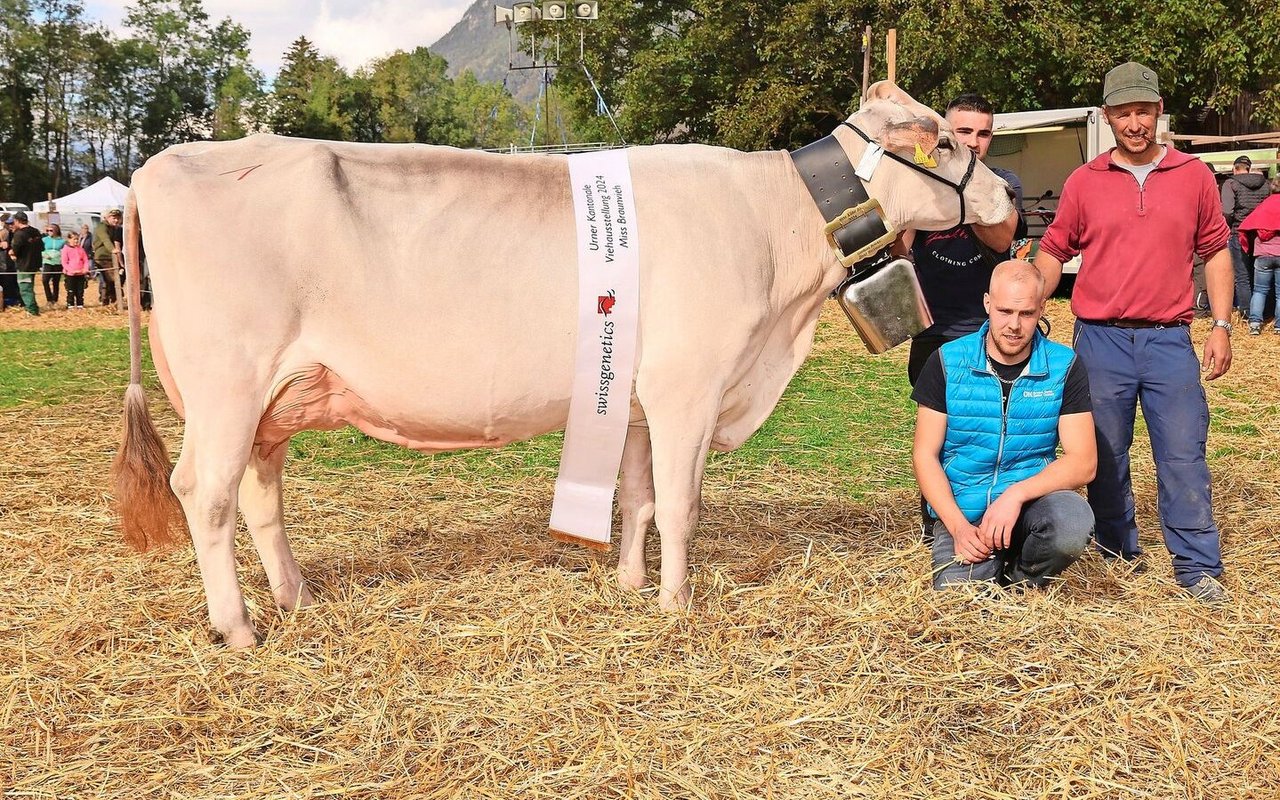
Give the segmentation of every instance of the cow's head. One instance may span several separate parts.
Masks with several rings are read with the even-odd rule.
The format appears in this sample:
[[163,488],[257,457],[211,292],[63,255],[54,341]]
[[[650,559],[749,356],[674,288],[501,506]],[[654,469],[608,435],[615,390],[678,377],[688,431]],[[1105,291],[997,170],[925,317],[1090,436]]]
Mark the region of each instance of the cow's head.
[[[995,224],[1006,220],[1013,209],[1006,183],[979,161],[964,189],[964,219],[960,220],[961,206],[955,186],[962,182],[974,157],[968,149],[958,143],[945,119],[916,101],[893,83],[882,81],[870,86],[862,107],[847,120],[885,149],[921,167],[915,169],[888,158],[882,158],[870,182],[869,193],[880,202],[889,221],[896,229],[942,230],[960,223]],[[842,127],[837,134],[855,162],[866,144],[854,132]]]

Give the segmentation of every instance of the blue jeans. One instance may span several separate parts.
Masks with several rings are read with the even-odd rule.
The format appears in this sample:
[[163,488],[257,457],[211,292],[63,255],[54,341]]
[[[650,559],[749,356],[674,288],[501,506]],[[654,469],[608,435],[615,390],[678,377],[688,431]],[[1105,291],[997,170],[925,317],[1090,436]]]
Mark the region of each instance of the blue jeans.
[[1242,312],[1249,308],[1251,289],[1248,270],[1239,241],[1237,230],[1232,229],[1228,241],[1228,249],[1230,253],[1233,266],[1234,278],[1234,307]]
[[933,520],[931,552],[933,567],[933,584],[935,589],[970,582],[988,582],[1002,584],[1026,584],[1042,587],[1076,561],[1086,548],[1093,529],[1093,514],[1085,500],[1075,492],[1057,491],[1025,504],[1011,536],[1010,547],[979,563],[965,564],[955,560],[954,538],[940,520]]
[[1141,402],[1156,466],[1159,512],[1165,544],[1171,553],[1175,576],[1183,586],[1191,586],[1204,575],[1219,576],[1222,570],[1219,531],[1213,519],[1210,476],[1205,455],[1209,419],[1208,408],[1200,378],[1200,367],[1187,326],[1135,329],[1076,322],[1074,346],[1089,378],[1098,447],[1097,475],[1088,488],[1089,503],[1096,515],[1096,542],[1103,554],[1132,559],[1140,554],[1131,479],[1129,451],[1132,444],[1137,402]]
[[1249,322],[1261,324],[1263,320],[1263,313],[1268,296],[1274,287],[1277,297],[1277,307],[1275,322],[1276,329],[1280,331],[1280,280],[1277,280],[1277,271],[1280,271],[1280,257],[1272,256],[1260,256],[1255,259],[1253,289],[1249,309]]

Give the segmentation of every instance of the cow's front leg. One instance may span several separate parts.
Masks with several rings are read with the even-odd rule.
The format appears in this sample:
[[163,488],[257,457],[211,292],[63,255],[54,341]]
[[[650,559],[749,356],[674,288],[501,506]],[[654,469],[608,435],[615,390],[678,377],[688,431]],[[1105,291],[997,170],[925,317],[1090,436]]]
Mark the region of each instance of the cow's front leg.
[[618,583],[623,588],[637,591],[648,583],[645,550],[646,533],[654,518],[655,501],[651,450],[648,425],[642,423],[631,425],[628,429],[622,460],[619,497],[621,520],[618,571]]
[[703,424],[686,413],[660,420],[650,415],[651,426],[650,430],[655,496],[655,520],[661,539],[661,583],[659,591],[659,605],[664,610],[679,610],[689,608],[691,597],[688,572],[688,542],[698,522],[702,480],[714,421],[710,419]]
[[237,425],[222,408],[204,414],[188,405],[188,415],[182,450],[171,477],[171,486],[181,502],[191,533],[205,590],[211,626],[224,642],[234,648],[253,647],[258,641],[257,633],[249,617],[237,578],[234,545],[237,504],[235,490],[245,470],[252,441],[252,421],[246,431],[243,420]]
[[265,459],[259,457],[255,449],[250,458],[239,488],[240,508],[261,560],[278,606],[286,611],[311,605],[314,600],[303,580],[299,566],[292,552],[284,529],[282,487],[283,464],[288,447],[286,442],[279,445],[273,453]]

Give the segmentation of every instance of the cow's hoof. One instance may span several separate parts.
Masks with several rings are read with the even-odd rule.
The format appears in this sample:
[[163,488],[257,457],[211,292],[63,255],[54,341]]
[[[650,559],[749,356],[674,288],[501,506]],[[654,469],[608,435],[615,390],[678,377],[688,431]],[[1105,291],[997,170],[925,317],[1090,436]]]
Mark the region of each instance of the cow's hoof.
[[686,584],[677,591],[673,592],[663,588],[659,590],[659,605],[661,610],[667,612],[681,612],[689,610],[691,606],[691,592]]
[[314,605],[314,598],[306,584],[303,583],[293,587],[284,587],[274,590],[273,594],[280,609],[289,612]]
[[251,649],[262,643],[263,637],[251,626],[247,628],[237,629],[229,633],[224,633],[215,629],[211,629],[210,634],[211,643],[224,645],[233,650],[242,650]]
[[617,581],[620,588],[625,590],[638,591],[648,585],[648,581],[645,569],[643,567],[635,568],[620,565],[617,572]]

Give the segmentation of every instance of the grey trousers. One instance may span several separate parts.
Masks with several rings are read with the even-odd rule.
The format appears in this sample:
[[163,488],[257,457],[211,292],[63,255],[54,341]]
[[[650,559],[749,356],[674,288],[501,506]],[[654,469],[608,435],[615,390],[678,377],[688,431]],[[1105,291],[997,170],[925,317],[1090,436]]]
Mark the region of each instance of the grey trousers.
[[934,589],[970,582],[989,582],[1001,585],[1024,584],[1040,587],[1046,585],[1052,577],[1059,575],[1084,552],[1093,533],[1094,517],[1088,502],[1078,494],[1068,491],[1057,491],[1025,504],[1013,531],[1009,548],[995,553],[984,561],[972,565],[956,561],[953,537],[940,520],[934,520],[932,550]]

